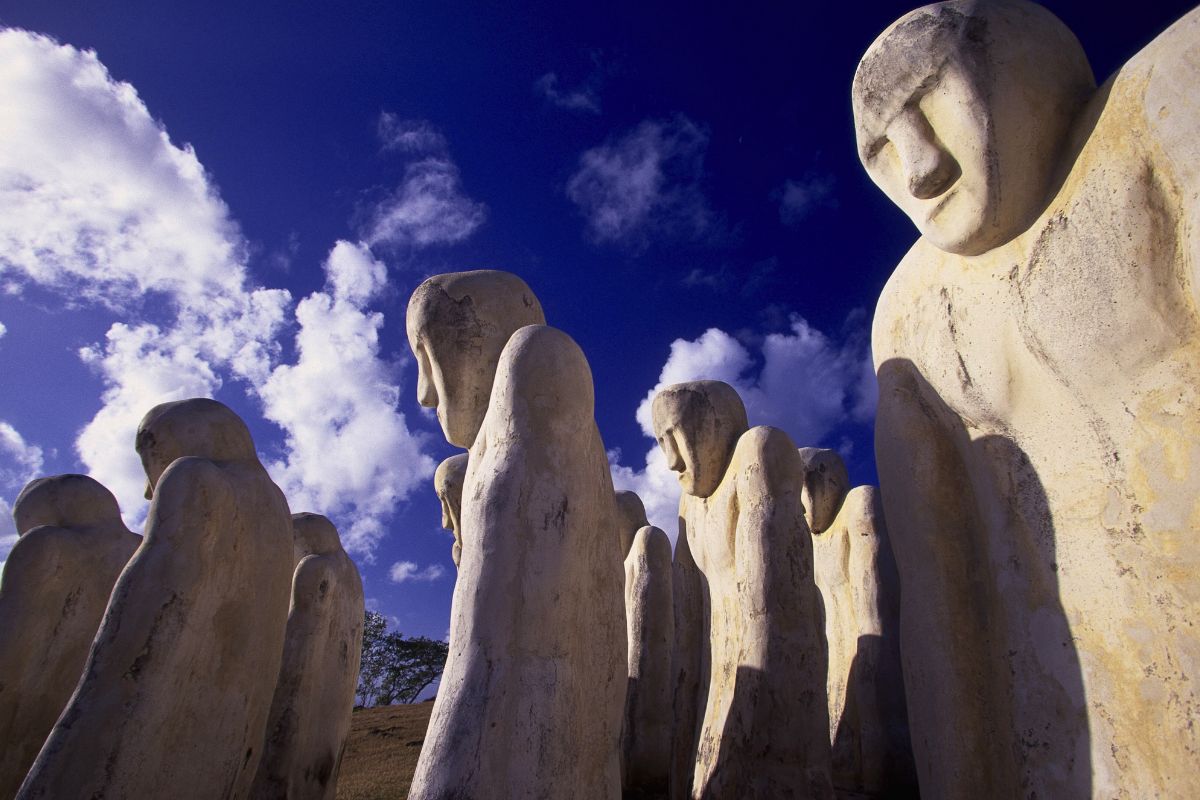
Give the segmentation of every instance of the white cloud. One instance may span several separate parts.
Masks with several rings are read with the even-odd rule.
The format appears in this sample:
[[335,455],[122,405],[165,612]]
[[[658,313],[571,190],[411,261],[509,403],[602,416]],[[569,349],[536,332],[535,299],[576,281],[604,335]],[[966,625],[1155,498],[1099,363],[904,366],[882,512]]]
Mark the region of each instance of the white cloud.
[[560,89],[558,74],[551,72],[540,77],[534,84],[534,89],[556,107],[572,111],[580,111],[599,114],[601,110],[599,100],[593,87],[589,85],[583,85],[571,90]]
[[343,240],[337,242],[327,258],[326,269],[328,286],[333,296],[356,306],[362,306],[369,302],[387,286],[387,267],[374,257],[368,248],[361,243],[351,243]]
[[26,483],[41,474],[44,466],[44,454],[42,448],[29,442],[9,423],[0,420],[0,569],[17,538],[17,533],[13,522],[10,498],[14,499]]
[[[404,414],[397,410],[400,394],[395,367],[380,358],[378,336],[384,317],[358,305],[383,287],[376,280],[384,277],[364,247],[339,241],[325,264],[329,291],[312,294],[297,305],[296,364],[278,366],[260,389],[264,416],[285,430],[285,454],[267,466],[288,497],[294,511],[315,510],[349,523],[340,533],[347,548],[370,558],[396,505],[418,487],[426,485],[437,464],[423,450],[423,439],[409,430]],[[350,275],[365,274],[366,286],[348,283]]]
[[60,45],[44,36],[10,28],[0,31],[0,176],[0,275],[63,290],[67,296],[114,307],[127,306],[148,290],[193,297],[239,291],[243,278],[244,243],[190,146],[176,147],[130,85],[113,80],[94,53]]
[[384,150],[392,150],[414,155],[437,154],[444,153],[448,148],[446,138],[427,120],[401,120],[394,113],[382,112],[376,129]]
[[781,222],[790,227],[796,226],[815,209],[821,206],[832,204],[833,178],[829,176],[810,176],[800,180],[789,180],[775,193],[780,205],[779,211]]
[[7,329],[5,325],[1,322],[0,323],[0,338],[2,338],[7,333]]
[[[675,339],[656,386],[648,392],[635,413],[639,424],[647,437],[653,438],[651,406],[654,395],[666,385],[693,380],[722,380],[737,389],[746,406],[750,425],[770,425],[785,430],[799,447],[832,444],[825,440],[846,421],[869,425],[874,411],[875,384],[864,333],[853,332],[840,345],[808,324],[802,317],[792,315],[788,332],[765,335],[755,353],[728,333],[713,327],[694,340]],[[639,492],[651,522],[675,537],[679,490],[677,479],[666,467],[665,459],[656,445],[648,451],[643,467],[635,468],[619,464],[619,453],[609,455],[615,487]]]
[[466,238],[484,222],[487,213],[485,204],[474,202],[463,193],[458,170],[454,163],[444,157],[429,157],[408,165],[402,185],[377,207],[364,237],[367,244],[374,246],[379,244],[422,247],[439,244],[453,244]]
[[422,569],[414,562],[406,561],[402,561],[392,564],[389,574],[391,580],[396,583],[403,583],[408,581],[431,582],[441,578],[445,573],[444,567],[438,564],[431,564]]
[[679,115],[668,121],[645,121],[627,134],[582,153],[577,171],[569,180],[566,189],[568,196],[584,213],[590,237],[598,243],[618,243],[634,247],[645,246],[651,233],[674,238],[693,239],[703,236],[711,227],[713,218],[700,186],[709,133],[686,117]]

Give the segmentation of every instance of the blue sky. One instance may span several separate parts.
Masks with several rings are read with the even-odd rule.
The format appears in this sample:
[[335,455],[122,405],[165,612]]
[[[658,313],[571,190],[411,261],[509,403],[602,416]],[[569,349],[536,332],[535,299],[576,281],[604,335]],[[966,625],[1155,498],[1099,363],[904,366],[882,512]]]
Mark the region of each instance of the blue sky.
[[[656,522],[669,528],[674,483],[652,451],[645,402],[657,384],[703,377],[726,379],[743,391],[753,424],[778,424],[800,444],[839,448],[856,484],[876,480],[870,443],[874,388],[867,345],[871,311],[891,268],[916,238],[910,223],[869,183],[856,158],[848,88],[860,53],[909,3],[516,3],[116,3],[9,0],[0,14],[0,295],[0,560],[13,541],[8,505],[26,480],[38,474],[87,471],[113,489],[135,528],[145,515],[132,430],[157,401],[212,394],[241,413],[294,510],[329,514],[362,570],[368,599],[405,633],[442,637],[447,630],[454,569],[431,483],[433,466],[454,451],[415,400],[416,371],[404,338],[403,311],[411,290],[429,274],[475,268],[501,268],[520,274],[539,295],[550,323],[569,332],[587,353],[595,376],[598,420],[619,485],[641,490]],[[1047,2],[1079,36],[1101,81],[1190,5],[1166,0],[1111,14],[1085,2]]]

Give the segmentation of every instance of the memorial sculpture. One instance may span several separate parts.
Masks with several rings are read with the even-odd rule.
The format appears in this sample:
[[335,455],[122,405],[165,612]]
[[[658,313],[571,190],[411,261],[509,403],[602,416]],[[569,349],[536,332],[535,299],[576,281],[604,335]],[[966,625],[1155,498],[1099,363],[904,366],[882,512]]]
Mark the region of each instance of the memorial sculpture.
[[335,795],[339,768],[349,732],[359,674],[365,609],[362,584],[358,569],[343,549],[336,527],[325,517],[311,512],[292,515],[295,568],[283,657],[266,730],[263,753],[250,795],[259,800],[331,800]]
[[453,532],[454,544],[452,550],[452,559],[456,567],[460,564],[462,547],[461,524],[461,511],[462,493],[469,455],[463,453],[449,456],[439,464],[434,476],[435,491],[440,501],[442,512],[442,527]]
[[1062,798],[1200,796],[1200,641],[1192,622],[1200,613],[1200,490],[1200,390],[1196,268],[1200,261],[1200,10],[1192,11],[1145,47],[1098,89],[1079,42],[1049,11],[1030,2],[940,3],[913,11],[879,35],[859,64],[852,90],[859,154],[870,177],[914,222],[921,236],[895,269],[879,301],[872,332],[879,386],[876,453],[889,528],[902,582],[901,637],[912,739],[923,798],[1026,796]]
[[673,384],[655,394],[652,409],[655,435],[671,469],[681,474],[680,537],[686,537],[702,579],[702,615],[710,636],[701,645],[701,671],[709,676],[698,740],[692,798],[832,798],[826,681],[826,654],[818,594],[813,579],[812,545],[801,499],[803,468],[797,449],[784,431],[764,426],[749,428],[743,403],[734,388],[717,380]]
[[25,486],[12,507],[19,538],[9,554],[0,577],[0,743],[0,798],[12,798],[76,687],[116,579],[141,542],[141,537],[125,528],[115,497],[100,483],[85,475],[68,474],[36,479]]
[[156,405],[142,420],[137,433],[137,448],[147,473],[150,502],[143,542],[117,581],[77,689],[43,747],[17,795],[22,800],[80,797],[206,799],[246,796],[255,773],[283,651],[292,563],[291,521],[287,503],[258,460],[250,434],[241,419],[223,404],[205,398]]
[[671,758],[672,733],[674,726],[672,668],[671,660],[674,643],[674,615],[672,589],[672,552],[669,538],[661,529],[648,525],[643,503],[634,491],[618,491],[616,497],[621,520],[621,544],[625,559],[625,606],[628,653],[628,678],[622,739],[622,770],[624,791],[660,797],[668,790]]
[[493,796],[502,787],[505,796],[618,798],[621,791],[619,752],[626,677],[626,640],[620,554],[614,545],[619,523],[605,450],[594,421],[592,376],[581,350],[565,333],[545,326],[539,303],[522,280],[507,272],[479,271],[436,276],[419,285],[408,306],[407,331],[419,367],[418,396],[422,405],[434,407],[448,442],[470,448],[460,511],[464,546],[453,600],[449,654],[409,797],[415,800]]
[[909,737],[898,641],[899,585],[878,491],[873,485],[850,488],[848,472],[840,456],[832,449],[800,448],[805,478],[801,495],[813,541],[814,575],[823,605],[828,656],[827,686],[834,787],[839,790],[893,799],[917,794]]
[[680,522],[680,531],[675,546],[672,563],[672,593],[674,624],[674,639],[671,656],[674,728],[672,734],[669,789],[669,800],[686,800],[690,797],[695,768],[699,731],[708,685],[707,665],[702,654],[708,647],[709,627],[703,611],[705,588],[702,577],[691,553],[687,537]]

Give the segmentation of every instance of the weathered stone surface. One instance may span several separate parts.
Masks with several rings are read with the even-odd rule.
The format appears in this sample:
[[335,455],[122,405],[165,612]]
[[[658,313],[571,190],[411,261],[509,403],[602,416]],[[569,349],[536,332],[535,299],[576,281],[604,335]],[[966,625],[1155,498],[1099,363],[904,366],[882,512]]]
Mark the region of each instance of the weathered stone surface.
[[186,798],[245,797],[254,775],[282,655],[292,563],[291,521],[286,501],[257,459],[248,429],[230,409],[213,400],[195,399],[157,405],[142,421],[136,443],[147,472],[152,497],[142,544],[117,581],[77,689],[38,756],[17,798]]
[[1138,53],[1097,91],[1079,42],[1049,12],[1031,3],[954,2],[918,9],[885,31],[862,58],[853,89],[860,154],[871,178],[913,219],[922,235],[891,276],[876,310],[872,346],[881,388],[875,446],[887,518],[902,581],[901,637],[913,742],[923,797],[1187,797],[1200,795],[1200,641],[1192,623],[1200,613],[1200,375],[1195,269],[1200,262],[1200,92],[1200,11],[1191,12]]
[[[617,798],[620,794],[619,748],[626,678],[626,638],[620,554],[614,544],[619,522],[605,451],[594,420],[591,372],[579,347],[561,331],[524,322],[541,309],[523,282],[505,273],[466,273],[429,279],[409,303],[409,336],[419,360],[421,403],[435,403],[449,441],[471,447],[464,489],[461,524],[464,546],[452,608],[450,651],[410,794],[413,799],[492,796]],[[472,309],[469,336],[455,333],[462,308]],[[486,414],[476,413],[477,405],[463,399],[485,397]]]
[[262,756],[250,795],[258,800],[329,800],[335,796],[339,768],[350,727],[359,673],[365,608],[360,573],[342,547],[336,528],[325,516],[309,513],[292,515],[295,570],[281,667],[268,721]]
[[703,579],[691,553],[687,536],[681,532],[676,543],[672,564],[672,588],[674,619],[674,641],[671,660],[673,687],[673,707],[674,727],[672,735],[669,793],[671,800],[684,800],[691,797],[691,789],[695,766],[700,723],[708,686],[707,666],[702,655],[708,648],[709,632],[708,621],[703,612]]
[[628,677],[623,734],[623,781],[625,789],[661,797],[668,789],[674,721],[673,705],[672,654],[674,643],[674,617],[672,587],[672,554],[670,540],[661,529],[647,525],[638,529],[625,560],[625,607],[628,636]]
[[28,484],[14,502],[13,515],[19,536],[5,563],[0,582],[0,743],[0,799],[13,797],[76,686],[117,577],[141,542],[141,537],[128,530],[121,519],[117,501],[105,487],[88,476],[71,474],[36,479]]
[[784,431],[766,427],[748,428],[744,407],[734,388],[716,380],[671,385],[657,393],[652,404],[655,432],[670,468],[681,473],[680,537],[686,536],[702,579],[700,591],[703,625],[709,632],[708,643],[701,643],[701,674],[709,676],[690,795],[695,798],[735,798],[832,797],[826,685],[826,655],[817,590],[813,582],[812,545],[800,497],[804,474],[798,451]]
[[619,519],[620,552],[623,559],[628,555],[633,545],[634,539],[638,531],[649,524],[647,518],[643,502],[636,492],[625,490],[615,492]]
[[834,784],[837,789],[884,797],[915,796],[916,784],[909,737],[898,639],[899,585],[878,490],[868,485],[850,489],[846,468],[836,451],[804,447],[799,451],[805,472],[802,498],[812,536],[815,580],[823,602],[829,663],[827,681]]
[[545,318],[539,301],[522,279],[510,273],[491,269],[434,275],[418,286],[409,301],[406,317],[408,339],[418,363],[418,400],[425,407],[435,407],[446,440],[459,447],[470,448],[485,416],[501,351],[516,330],[527,325],[545,325]]
[[461,522],[461,514],[462,492],[465,481],[468,459],[468,454],[462,453],[448,457],[439,464],[434,476],[435,491],[441,503],[443,528],[452,531],[455,539],[452,551],[452,559],[456,567],[460,564],[462,547]]

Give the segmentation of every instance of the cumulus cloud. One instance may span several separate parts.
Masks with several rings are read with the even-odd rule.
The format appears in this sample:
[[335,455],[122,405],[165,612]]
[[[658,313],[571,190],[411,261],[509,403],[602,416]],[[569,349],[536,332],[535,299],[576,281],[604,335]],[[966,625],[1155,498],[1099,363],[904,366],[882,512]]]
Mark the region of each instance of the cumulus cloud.
[[448,148],[446,138],[427,120],[401,120],[394,114],[385,111],[381,113],[377,128],[377,132],[384,150],[397,151],[407,154],[420,155],[435,153],[444,153]]
[[463,193],[457,165],[443,157],[428,157],[407,166],[402,184],[376,208],[364,237],[366,244],[423,247],[432,245],[458,243],[470,235],[486,220],[486,205],[472,200]]
[[[827,438],[847,421],[869,425],[874,412],[875,383],[864,332],[853,332],[839,343],[811,326],[799,315],[790,316],[788,331],[768,334],[757,343],[754,352],[745,344],[719,328],[711,328],[695,340],[675,339],[655,387],[648,391],[635,413],[644,434],[654,439],[651,405],[654,396],[662,387],[679,382],[705,379],[725,381],[737,389],[745,404],[751,425],[770,425],[785,430],[799,446],[829,445]],[[643,467],[620,465],[620,453],[609,454],[615,487],[639,492],[652,522],[667,531],[674,540],[677,530],[678,482],[656,445],[648,451]]]
[[795,227],[817,208],[832,204],[833,176],[813,175],[800,180],[787,180],[782,187],[775,192],[775,196],[779,203],[779,213],[781,222],[790,227]]
[[421,582],[432,582],[442,577],[445,573],[444,567],[438,564],[431,564],[422,569],[416,563],[408,561],[401,561],[393,564],[390,569],[389,574],[391,581],[399,584],[410,581]]
[[61,290],[69,297],[122,308],[149,291],[192,297],[237,291],[243,279],[244,242],[190,146],[176,147],[129,84],[113,80],[94,52],[62,46],[47,37],[14,29],[0,30],[0,188],[0,274],[16,286],[25,280]]
[[553,105],[561,109],[599,114],[601,110],[598,95],[593,85],[585,84],[569,90],[561,88],[558,76],[554,71],[543,75],[535,82],[534,87],[537,92]]
[[7,334],[7,329],[5,325],[0,321],[0,338]]
[[700,186],[704,157],[709,138],[708,132],[683,115],[664,121],[646,120],[629,132],[583,153],[576,171],[566,185],[567,194],[585,216],[589,236],[597,243],[615,243],[635,247],[645,247],[651,234],[680,239],[696,239],[705,235],[713,224],[713,216]]
[[409,430],[404,414],[397,409],[400,393],[396,366],[380,358],[378,335],[385,318],[362,305],[385,286],[385,270],[361,244],[337,242],[326,261],[326,290],[312,294],[297,305],[296,364],[278,366],[259,390],[265,417],[280,426],[285,434],[284,455],[267,466],[288,497],[294,510],[316,510],[345,522],[340,533],[347,548],[370,558],[397,504],[431,477],[436,464],[423,450],[424,439]]

